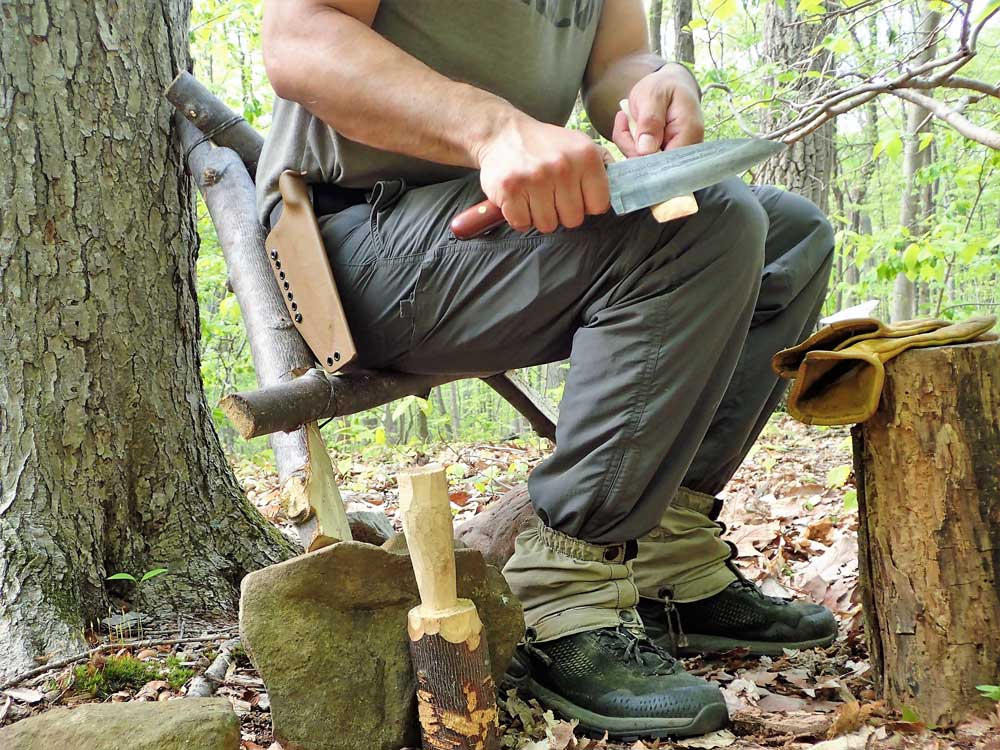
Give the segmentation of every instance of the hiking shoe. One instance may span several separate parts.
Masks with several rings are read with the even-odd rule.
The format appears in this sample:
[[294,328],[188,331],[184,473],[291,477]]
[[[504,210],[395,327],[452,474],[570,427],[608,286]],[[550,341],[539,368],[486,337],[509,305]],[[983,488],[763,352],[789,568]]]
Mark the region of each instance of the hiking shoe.
[[751,655],[781,656],[784,649],[804,649],[829,646],[838,634],[838,624],[831,611],[820,605],[764,595],[757,586],[740,575],[738,579],[714,596],[699,601],[684,603],[646,599],[639,601],[638,610],[650,638],[664,649],[682,656],[721,652],[737,648],[748,648]]
[[519,646],[504,684],[536,697],[541,704],[568,719],[577,721],[582,729],[600,735],[606,731],[610,737],[632,741],[641,737],[691,736],[718,730],[728,723],[728,711],[720,690],[706,681],[686,673],[674,658],[643,636],[621,626],[589,631],[542,643],[526,643]]

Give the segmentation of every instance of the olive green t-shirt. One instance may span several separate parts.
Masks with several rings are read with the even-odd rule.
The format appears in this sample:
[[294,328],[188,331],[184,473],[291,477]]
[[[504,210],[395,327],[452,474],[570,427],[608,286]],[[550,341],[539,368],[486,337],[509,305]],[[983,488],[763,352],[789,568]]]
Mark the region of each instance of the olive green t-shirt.
[[[604,0],[382,0],[372,28],[391,42],[444,75],[497,94],[536,119],[563,126],[573,109],[592,47]],[[263,222],[278,199],[277,180],[282,171],[290,169],[305,173],[308,183],[335,183],[349,187],[368,188],[381,179],[403,178],[408,184],[423,185],[460,177],[469,169],[439,164],[399,154],[377,150],[348,139],[295,103],[276,97],[270,129],[257,170],[258,209]],[[329,86],[336,89],[337,82],[331,79]]]

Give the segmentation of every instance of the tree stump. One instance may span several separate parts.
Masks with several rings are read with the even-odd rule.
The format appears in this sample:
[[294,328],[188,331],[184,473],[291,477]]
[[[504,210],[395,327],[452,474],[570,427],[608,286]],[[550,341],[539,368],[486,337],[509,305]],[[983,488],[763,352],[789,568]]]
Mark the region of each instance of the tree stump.
[[909,351],[889,363],[882,401],[876,416],[853,430],[860,519],[860,566],[867,634],[876,687],[895,708],[909,707],[927,724],[944,724],[989,711],[993,704],[979,696],[976,685],[1000,683],[1000,378],[1000,342],[989,342]]

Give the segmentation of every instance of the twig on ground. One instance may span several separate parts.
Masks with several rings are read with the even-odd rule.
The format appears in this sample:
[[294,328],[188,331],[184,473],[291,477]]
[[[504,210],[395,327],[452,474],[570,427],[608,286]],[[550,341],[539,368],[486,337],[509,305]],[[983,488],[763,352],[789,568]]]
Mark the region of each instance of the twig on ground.
[[221,646],[218,654],[204,674],[196,676],[192,679],[185,697],[209,697],[213,696],[219,685],[225,682],[226,675],[232,660],[232,651],[241,645],[241,640],[237,637],[227,641]]
[[182,643],[205,642],[220,640],[226,638],[236,626],[233,626],[215,634],[191,637],[166,639],[149,639],[124,642],[120,641],[103,644],[88,650],[46,664],[29,670],[14,677],[0,685],[0,693],[24,681],[52,670],[58,669],[80,661],[84,661],[99,653],[124,648],[144,648],[162,645],[173,645]]

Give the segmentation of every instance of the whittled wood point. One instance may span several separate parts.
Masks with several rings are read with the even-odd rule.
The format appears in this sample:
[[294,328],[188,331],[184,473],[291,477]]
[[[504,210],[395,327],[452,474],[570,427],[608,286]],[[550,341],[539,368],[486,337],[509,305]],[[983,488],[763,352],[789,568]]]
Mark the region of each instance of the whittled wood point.
[[400,497],[399,502],[403,517],[403,526],[412,562],[421,599],[421,610],[428,613],[445,612],[457,606],[457,602],[452,517],[444,469],[437,463],[402,471],[398,477]]

